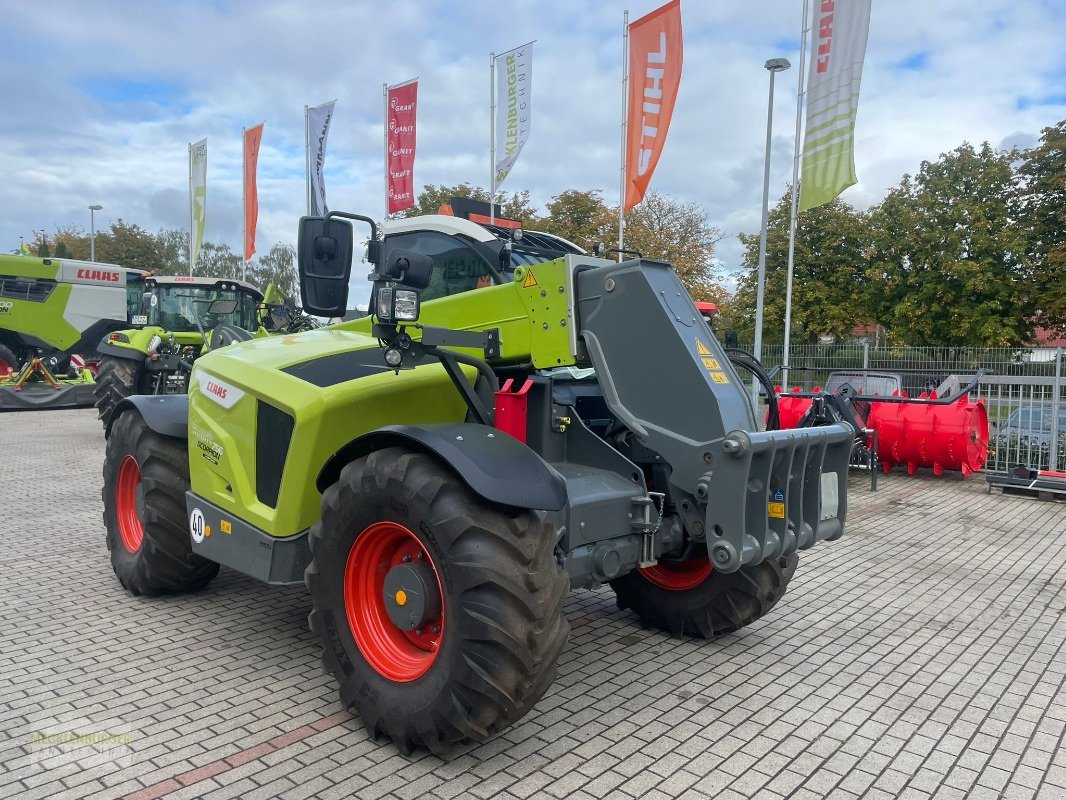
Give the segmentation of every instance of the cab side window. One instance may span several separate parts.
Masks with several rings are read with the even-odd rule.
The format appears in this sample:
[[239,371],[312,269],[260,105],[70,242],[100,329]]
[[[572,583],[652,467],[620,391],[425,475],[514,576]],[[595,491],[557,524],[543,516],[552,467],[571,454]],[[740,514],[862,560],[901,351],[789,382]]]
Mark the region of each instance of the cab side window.
[[491,284],[491,274],[485,261],[473,248],[451,236],[435,231],[420,231],[410,233],[396,234],[388,237],[389,246],[418,253],[432,258],[434,266],[429,286],[422,292],[422,300],[427,301],[460,293]]

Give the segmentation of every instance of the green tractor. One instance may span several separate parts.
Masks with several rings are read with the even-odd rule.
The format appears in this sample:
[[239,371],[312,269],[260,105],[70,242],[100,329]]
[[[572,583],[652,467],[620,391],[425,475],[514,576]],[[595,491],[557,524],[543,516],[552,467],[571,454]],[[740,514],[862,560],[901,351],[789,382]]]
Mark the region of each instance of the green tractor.
[[102,335],[129,326],[131,303],[139,302],[143,281],[141,272],[109,264],[63,259],[0,255],[0,408],[32,408],[92,405],[93,376],[97,370],[96,344]]
[[99,369],[94,390],[95,405],[105,425],[118,402],[131,395],[181,393],[186,391],[191,364],[207,344],[217,346],[251,338],[260,327],[260,307],[265,295],[250,284],[235,280],[178,276],[172,277],[145,277],[130,318],[133,328],[109,332],[98,344]]
[[323,665],[339,682],[341,703],[356,710],[371,733],[388,735],[403,753],[422,746],[442,756],[493,736],[525,715],[550,686],[570,630],[562,609],[568,590],[611,585],[620,608],[671,634],[712,638],[754,623],[781,599],[797,567],[798,551],[844,534],[848,461],[856,429],[832,404],[819,402],[819,428],[761,432],[745,386],[670,265],[638,257],[618,262],[586,255],[563,240],[531,233],[520,237],[442,214],[384,223],[381,236],[369,217],[332,212],[300,221],[298,256],[304,305],[314,314],[340,317],[346,308],[356,221],[369,226],[370,316],[297,335],[245,341],[205,354],[194,363],[188,395],[125,398],[111,415],[102,489],[107,546],[118,581],[133,595],[148,595],[203,588],[224,565],[275,586],[306,585],[313,604],[308,623],[323,645]]

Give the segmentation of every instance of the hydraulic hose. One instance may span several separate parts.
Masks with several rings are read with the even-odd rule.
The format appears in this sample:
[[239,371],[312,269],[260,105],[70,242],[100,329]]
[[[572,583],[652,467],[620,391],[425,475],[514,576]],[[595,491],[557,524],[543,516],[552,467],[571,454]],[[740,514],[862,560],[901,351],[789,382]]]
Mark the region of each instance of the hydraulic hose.
[[758,360],[751,353],[735,348],[725,348],[726,354],[734,366],[743,369],[754,376],[767,395],[768,414],[766,428],[768,430],[776,430],[780,428],[780,417],[778,400],[774,386],[768,373]]

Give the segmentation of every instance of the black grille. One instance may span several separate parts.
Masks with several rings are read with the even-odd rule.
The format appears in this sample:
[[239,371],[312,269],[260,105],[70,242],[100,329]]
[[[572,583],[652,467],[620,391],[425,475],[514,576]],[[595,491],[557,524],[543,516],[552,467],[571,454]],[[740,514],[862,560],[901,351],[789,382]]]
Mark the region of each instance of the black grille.
[[283,471],[295,424],[294,417],[262,401],[257,401],[256,447],[256,494],[259,501],[271,507],[276,507]]

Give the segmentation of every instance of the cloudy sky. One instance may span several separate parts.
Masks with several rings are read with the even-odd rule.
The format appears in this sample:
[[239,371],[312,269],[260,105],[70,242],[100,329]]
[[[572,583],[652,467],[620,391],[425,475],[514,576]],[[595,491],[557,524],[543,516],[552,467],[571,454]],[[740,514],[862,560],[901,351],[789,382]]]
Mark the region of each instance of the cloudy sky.
[[[303,106],[337,98],[325,170],[330,207],[383,215],[381,83],[420,77],[417,183],[488,182],[488,56],[535,38],[532,136],[503,189],[529,189],[538,205],[567,188],[601,188],[608,202],[617,203],[622,14],[627,7],[634,19],[659,3],[616,0],[478,0],[303,3],[297,0],[86,2],[0,0],[4,42],[0,50],[0,176],[0,250],[11,251],[38,229],[89,225],[88,204],[99,203],[98,228],[119,217],[149,229],[188,226],[187,143],[209,138],[207,239],[237,246],[241,238],[241,127],[267,121],[260,159],[260,252],[277,241],[294,243],[298,216],[305,210]],[[861,208],[876,202],[906,172],[967,140],[1002,146],[1033,144],[1041,128],[1066,117],[1066,4],[1058,0],[875,0],[858,116],[857,183],[843,197]],[[797,63],[803,0],[761,0],[743,3],[684,0],[685,70],[668,140],[652,188],[702,205],[725,236],[718,253],[726,271],[739,265],[738,233],[758,230],[767,94],[766,58],[784,56]],[[781,195],[791,174],[796,67],[778,77],[771,197]]]

